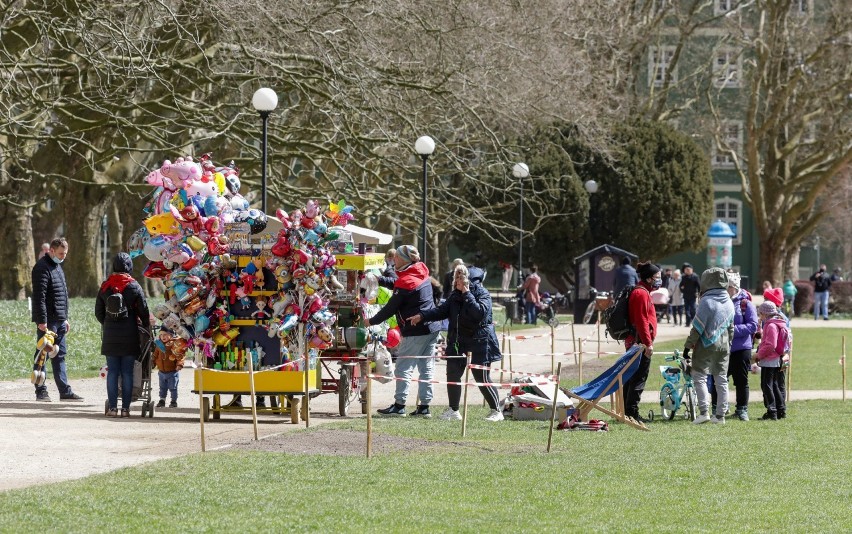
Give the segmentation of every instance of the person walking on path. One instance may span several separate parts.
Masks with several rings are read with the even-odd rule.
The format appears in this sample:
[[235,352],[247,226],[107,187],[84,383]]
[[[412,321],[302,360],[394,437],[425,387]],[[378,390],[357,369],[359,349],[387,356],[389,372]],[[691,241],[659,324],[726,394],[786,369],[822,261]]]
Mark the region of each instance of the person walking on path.
[[133,389],[133,375],[136,359],[142,355],[139,328],[150,329],[150,313],[141,286],[130,274],[133,267],[131,258],[127,253],[121,252],[116,255],[113,261],[113,273],[101,285],[95,303],[95,315],[102,328],[101,352],[107,359],[107,387],[108,407],[106,415],[110,417],[118,416],[117,402],[119,375],[121,378],[122,395],[121,418],[128,418]]
[[822,264],[819,270],[810,277],[810,281],[814,282],[814,312],[815,320],[818,320],[821,313],[825,321],[829,320],[828,313],[828,307],[830,287],[832,283],[826,269],[826,265]]
[[621,265],[615,269],[614,274],[613,292],[612,294],[613,300],[617,297],[625,287],[632,286],[636,286],[639,282],[639,277],[636,270],[632,265],[631,259],[628,257],[624,257],[621,261]]
[[[66,359],[67,351],[66,335],[70,332],[68,291],[65,276],[61,264],[67,256],[69,246],[65,238],[56,238],[51,241],[48,252],[36,262],[31,273],[33,290],[31,319],[37,326],[36,340],[40,340],[48,330],[55,333],[54,343],[59,349],[55,357],[50,359],[54,379],[62,401],[83,401],[82,397],[74,393],[67,379]],[[35,386],[36,400],[47,402],[51,401],[45,384]]]
[[759,310],[760,318],[763,324],[761,340],[755,358],[761,370],[761,387],[767,412],[761,418],[765,420],[774,420],[786,418],[786,405],[785,401],[786,393],[783,364],[791,342],[791,334],[785,323],[784,319],[780,316],[774,303],[767,301],[760,305]]
[[[740,288],[741,278],[740,273],[728,272],[728,291],[734,307],[733,338],[730,351],[730,358],[727,375],[732,377],[736,390],[736,407],[734,416],[743,421],[748,421],[749,377],[751,366],[753,343],[753,337],[758,329],[758,318],[757,311],[748,292]],[[718,407],[718,394],[714,386],[710,391],[713,406]]]
[[633,333],[629,334],[625,340],[625,348],[628,349],[638,342],[645,346],[638,368],[634,374],[624,385],[625,409],[625,415],[643,423],[649,422],[639,415],[639,405],[649,372],[654,343],[657,331],[657,319],[656,312],[650,296],[650,292],[661,287],[662,281],[659,267],[650,262],[637,264],[640,280],[630,295],[628,301],[628,319],[633,328]]
[[510,262],[506,262],[501,260],[499,264],[502,273],[501,286],[501,291],[508,293],[511,282],[513,275],[514,270],[513,266]]
[[[728,384],[727,380],[731,343],[734,331],[733,323],[735,314],[734,305],[727,290],[729,282],[727,273],[722,268],[714,267],[702,273],[700,285],[701,289],[701,299],[688,337],[684,346],[684,355],[687,359],[692,350],[691,372],[699,404],[699,414],[693,422],[694,424],[711,423],[724,424],[728,405]],[[708,375],[712,375],[717,395],[716,413],[711,417],[707,415],[710,399],[707,382]]]
[[418,388],[419,404],[411,416],[431,417],[429,406],[433,396],[433,386],[427,382],[432,380],[434,372],[434,360],[433,356],[440,329],[440,323],[431,321],[413,325],[407,319],[419,313],[426,312],[435,308],[429,271],[426,265],[421,262],[418,250],[412,245],[403,245],[397,248],[394,260],[398,278],[395,283],[392,296],[384,306],[372,317],[366,321],[371,326],[381,324],[392,316],[396,316],[402,338],[397,348],[398,357],[395,369],[396,385],[395,402],[387,408],[378,410],[379,415],[404,416],[409,386],[414,369],[418,369],[420,382]]
[[685,317],[685,326],[690,327],[693,319],[696,313],[696,303],[699,292],[701,288],[700,281],[697,275],[694,272],[691,263],[684,263],[682,267],[683,275],[679,286],[683,296]]
[[669,306],[671,310],[671,315],[676,326],[682,324],[684,320],[683,316],[684,302],[683,296],[680,288],[681,276],[681,272],[679,269],[675,269],[669,282],[668,288],[670,296]]
[[[471,363],[488,367],[491,363],[502,359],[492,319],[492,300],[490,294],[482,285],[482,270],[473,266],[468,270],[463,264],[455,268],[454,288],[449,297],[437,308],[413,316],[408,320],[413,326],[422,321],[432,321],[449,320],[446,354],[447,358],[447,382],[461,382],[466,368],[466,354],[471,353]],[[447,420],[462,419],[459,410],[462,389],[461,385],[447,384],[449,407],[440,417]],[[498,409],[499,397],[496,387],[483,385],[479,389],[491,409],[490,414],[485,419],[489,421],[499,421],[503,419],[502,412]],[[475,382],[482,384],[491,384],[489,369],[471,369]]]
[[526,278],[521,288],[524,296],[526,320],[527,324],[535,325],[537,317],[537,307],[541,300],[539,290],[541,279],[537,272],[537,265],[533,264],[530,268],[530,273]]

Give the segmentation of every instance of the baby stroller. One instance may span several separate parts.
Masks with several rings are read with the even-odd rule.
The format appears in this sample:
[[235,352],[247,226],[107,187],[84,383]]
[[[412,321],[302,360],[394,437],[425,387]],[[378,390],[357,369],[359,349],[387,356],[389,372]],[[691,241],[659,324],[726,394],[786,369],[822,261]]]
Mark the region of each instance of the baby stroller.
[[[151,382],[153,350],[153,339],[149,330],[139,326],[139,333],[141,353],[137,358],[134,365],[132,402],[142,401],[141,416],[144,417],[154,418],[154,401],[152,401],[152,391]],[[109,409],[109,400],[105,401],[105,415]],[[121,380],[119,380],[118,391],[119,399],[121,396]]]
[[537,318],[542,320],[555,329],[559,324],[554,305],[553,299],[548,292],[544,292],[540,301],[537,305]]

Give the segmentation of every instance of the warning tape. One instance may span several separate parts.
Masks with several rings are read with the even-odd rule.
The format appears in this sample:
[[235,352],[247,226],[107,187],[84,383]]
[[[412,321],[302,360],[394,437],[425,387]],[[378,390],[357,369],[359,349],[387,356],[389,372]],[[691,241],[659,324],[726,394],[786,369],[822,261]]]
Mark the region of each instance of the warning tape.
[[460,382],[433,380],[426,380],[410,378],[392,377],[383,375],[369,374],[368,378],[384,380],[392,380],[410,382],[424,383],[438,385],[456,385],[461,386],[492,387],[506,389],[514,387],[522,387],[536,385],[552,385],[551,381],[543,382],[513,383],[494,383]]
[[555,380],[555,375],[551,374],[531,373],[527,372],[510,370],[504,369],[495,369],[485,366],[474,364],[469,364],[469,367],[473,369],[479,369],[492,371],[496,373],[496,372],[512,374],[524,376],[533,377],[545,378],[549,380]]

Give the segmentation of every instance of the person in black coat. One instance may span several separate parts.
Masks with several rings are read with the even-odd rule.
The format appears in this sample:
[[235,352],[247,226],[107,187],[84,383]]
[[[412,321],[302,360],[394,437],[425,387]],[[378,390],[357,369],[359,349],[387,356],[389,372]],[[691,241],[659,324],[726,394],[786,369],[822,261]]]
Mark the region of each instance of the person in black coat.
[[[448,319],[449,323],[447,338],[447,382],[461,382],[466,366],[466,358],[451,356],[463,356],[471,352],[471,363],[487,367],[493,362],[502,359],[492,319],[492,300],[490,294],[482,284],[484,271],[476,267],[467,268],[462,264],[454,269],[454,288],[447,299],[437,308],[424,311],[408,319],[413,326],[422,321],[435,321]],[[490,421],[498,421],[503,419],[502,413],[498,408],[499,397],[495,386],[479,386],[480,390],[491,409],[491,413],[485,418]],[[442,419],[460,419],[459,406],[462,388],[458,385],[448,385],[449,408],[442,415]],[[477,383],[491,383],[490,372],[486,369],[473,368],[472,373]]]
[[696,304],[700,289],[700,278],[694,273],[692,265],[688,263],[683,263],[682,270],[683,275],[679,286],[684,300],[684,310],[686,319],[685,325],[689,328],[696,313]]
[[[47,253],[38,260],[32,270],[32,320],[37,326],[37,342],[49,330],[55,333],[55,344],[59,349],[55,357],[50,359],[54,379],[60,394],[60,400],[83,401],[82,397],[74,393],[68,383],[65,358],[67,353],[66,335],[70,330],[68,296],[66,280],[61,264],[68,253],[68,243],[63,237],[51,240]],[[51,402],[45,384],[35,386],[36,401]]]
[[[121,252],[116,255],[113,262],[113,273],[101,286],[96,300],[95,311],[96,318],[102,324],[102,338],[101,353],[106,356],[108,369],[107,375],[108,417],[117,417],[118,378],[120,374],[122,381],[122,400],[121,417],[129,417],[129,406],[132,400],[133,384],[133,372],[136,359],[142,354],[141,342],[139,329],[140,325],[147,330],[150,328],[150,313],[141,287],[130,274],[132,270],[132,260],[128,254]],[[124,308],[117,308],[107,303],[113,294],[120,294]],[[113,304],[118,301],[114,297]]]

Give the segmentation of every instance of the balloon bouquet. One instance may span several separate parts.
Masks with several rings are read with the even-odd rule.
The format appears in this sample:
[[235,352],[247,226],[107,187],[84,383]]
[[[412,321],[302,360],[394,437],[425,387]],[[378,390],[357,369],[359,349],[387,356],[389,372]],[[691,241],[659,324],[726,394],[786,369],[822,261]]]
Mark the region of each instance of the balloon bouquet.
[[[327,308],[331,296],[341,287],[336,278],[336,259],[325,245],[339,237],[330,226],[345,226],[353,217],[353,207],[341,201],[322,211],[318,203],[309,199],[304,208],[288,212],[278,209],[274,219],[252,207],[240,193],[239,169],[232,163],[226,167],[216,167],[208,154],[196,161],[188,156],[165,162],[145,178],[156,189],[145,209],[144,226],[133,234],[127,246],[132,257],[143,255],[150,261],[143,275],[162,280],[166,286],[165,301],[152,309],[161,327],[154,341],[160,349],[177,355],[193,349],[207,367],[226,369],[247,369],[247,358],[270,367],[283,364],[286,369],[303,370],[306,360],[313,369],[320,351],[331,346],[336,314]],[[274,344],[279,354],[264,349],[264,336],[272,340],[277,336],[281,342]],[[277,228],[277,234],[267,230],[268,225]]]

